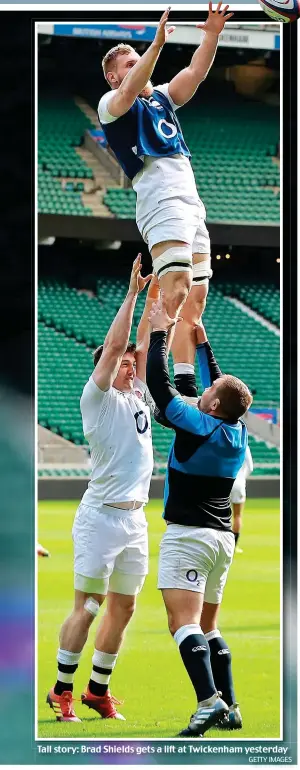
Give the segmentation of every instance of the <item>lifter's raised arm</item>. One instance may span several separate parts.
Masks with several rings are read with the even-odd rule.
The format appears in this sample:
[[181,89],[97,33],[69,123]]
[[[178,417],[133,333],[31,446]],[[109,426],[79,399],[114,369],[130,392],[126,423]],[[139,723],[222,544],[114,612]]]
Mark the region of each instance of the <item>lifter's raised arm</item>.
[[150,337],[149,316],[153,302],[156,302],[159,298],[160,294],[159,283],[156,276],[152,275],[147,294],[144,309],[137,329],[136,344],[136,375],[141,382],[146,382],[146,366]]
[[147,384],[150,392],[162,416],[167,418],[169,425],[167,427],[180,428],[190,433],[201,435],[207,435],[214,426],[213,418],[192,406],[188,405],[180,395],[176,389],[172,387],[169,375],[167,353],[167,331],[170,326],[176,323],[176,319],[170,319],[167,313],[163,295],[158,302],[153,304],[149,319],[152,330],[147,362]]
[[109,99],[109,113],[114,117],[119,117],[125,114],[132,106],[135,100],[141,92],[146,86],[151,76],[157,60],[162,49],[169,35],[174,31],[175,27],[166,27],[170,10],[170,6],[161,17],[154,40],[145,52],[129,71],[113,96]]
[[117,374],[123,356],[128,345],[137,296],[151,279],[151,274],[143,278],[140,273],[141,265],[141,254],[139,254],[133,264],[128,291],[127,295],[114,320],[105,339],[102,355],[93,372],[92,376],[95,382],[101,390],[105,391],[110,388]]
[[208,341],[203,321],[196,328],[196,351],[199,368],[200,378],[203,389],[210,387],[214,381],[222,376],[222,372],[214,356],[212,349]]
[[218,43],[219,35],[222,31],[226,22],[233,16],[233,13],[225,14],[229,6],[227,4],[221,11],[222,2],[219,2],[215,12],[212,8],[212,2],[210,2],[208,18],[205,23],[196,25],[205,32],[205,36],[201,44],[196,50],[191,60],[190,65],[178,73],[169,83],[169,94],[176,105],[181,106],[191,99],[200,84],[206,77],[213,63]]

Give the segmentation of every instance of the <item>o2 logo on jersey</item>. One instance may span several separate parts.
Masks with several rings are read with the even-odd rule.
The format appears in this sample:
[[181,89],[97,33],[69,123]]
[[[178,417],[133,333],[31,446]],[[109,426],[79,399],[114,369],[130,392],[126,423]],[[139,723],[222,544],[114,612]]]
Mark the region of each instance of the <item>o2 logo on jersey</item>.
[[158,129],[164,138],[170,139],[176,136],[177,132],[178,134],[177,127],[173,124],[168,122],[164,119],[160,119],[158,123]]
[[142,410],[137,412],[133,415],[136,421],[136,425],[137,431],[139,434],[143,434],[147,431],[148,427],[148,420],[146,415]]
[[150,105],[158,110],[162,110],[164,109],[162,105],[152,97],[151,97],[147,100]]

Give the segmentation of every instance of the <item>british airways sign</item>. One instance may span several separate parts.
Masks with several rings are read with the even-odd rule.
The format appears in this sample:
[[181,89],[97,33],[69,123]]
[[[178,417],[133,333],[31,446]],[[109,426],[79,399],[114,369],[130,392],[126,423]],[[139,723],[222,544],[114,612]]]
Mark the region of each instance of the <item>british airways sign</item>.
[[77,24],[54,24],[54,35],[79,37],[86,38],[95,38],[108,39],[127,40],[131,41],[136,40],[153,41],[156,31],[156,25],[151,26],[140,24],[88,24],[79,23]]

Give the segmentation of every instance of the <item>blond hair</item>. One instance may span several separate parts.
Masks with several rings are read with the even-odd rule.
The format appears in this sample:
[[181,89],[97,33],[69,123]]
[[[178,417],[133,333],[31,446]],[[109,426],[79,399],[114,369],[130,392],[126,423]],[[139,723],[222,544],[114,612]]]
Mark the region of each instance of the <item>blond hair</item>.
[[102,66],[105,77],[107,81],[107,74],[110,69],[113,62],[115,62],[118,56],[128,54],[135,52],[133,48],[127,44],[121,43],[116,46],[110,49],[105,55],[102,60]]

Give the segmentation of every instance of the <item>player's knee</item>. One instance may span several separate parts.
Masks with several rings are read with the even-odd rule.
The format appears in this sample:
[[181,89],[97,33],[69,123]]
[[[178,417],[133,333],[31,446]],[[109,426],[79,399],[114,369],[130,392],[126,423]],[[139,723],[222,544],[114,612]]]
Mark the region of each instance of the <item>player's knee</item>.
[[190,290],[191,284],[191,278],[188,273],[182,273],[182,280],[175,279],[172,284],[168,289],[164,290],[166,303],[168,313],[172,318],[178,312],[186,300]]
[[128,597],[128,602],[126,602],[126,604],[122,606],[122,612],[124,619],[124,621],[129,622],[133,615],[135,610],[136,602],[136,601],[135,597]]
[[186,300],[189,293],[191,287],[191,283],[189,274],[183,274],[182,282],[175,284],[173,298],[172,299],[178,311],[182,306]]
[[168,612],[168,622],[169,630],[172,636],[178,631],[178,629],[184,626],[192,624],[199,624],[199,617],[191,615],[190,613],[186,614],[181,612],[178,613],[174,612]]
[[95,615],[93,615],[87,611],[83,606],[82,608],[74,610],[73,616],[77,627],[81,628],[83,630],[89,629],[95,617]]
[[202,286],[197,287],[193,287],[193,290],[190,295],[189,303],[189,307],[187,310],[188,316],[186,320],[192,325],[198,324],[200,321],[206,305],[206,294],[204,295]]
[[73,614],[76,624],[83,629],[88,629],[97,615],[100,608],[99,602],[92,596],[88,596],[85,600],[83,599],[80,603],[76,602]]

